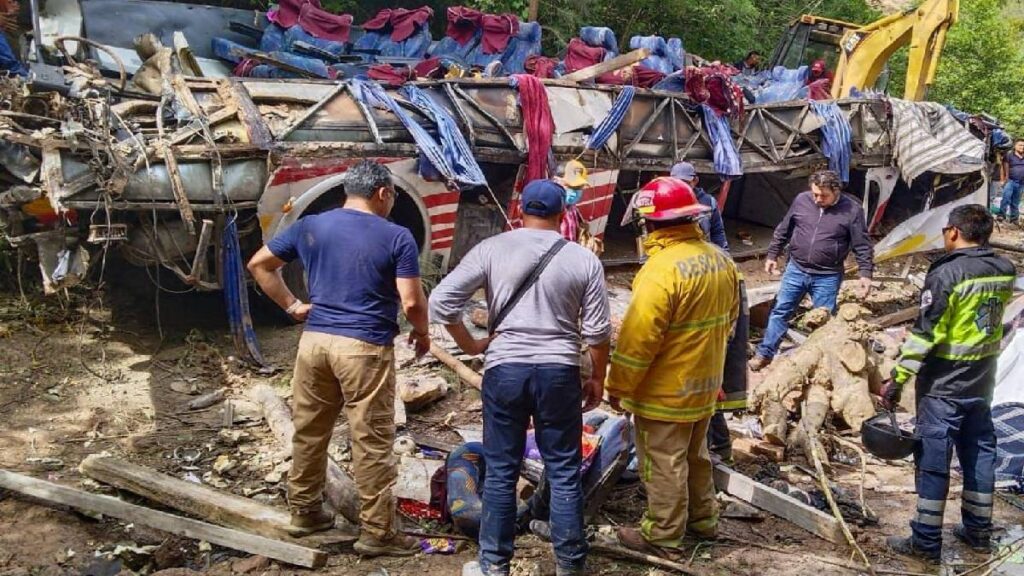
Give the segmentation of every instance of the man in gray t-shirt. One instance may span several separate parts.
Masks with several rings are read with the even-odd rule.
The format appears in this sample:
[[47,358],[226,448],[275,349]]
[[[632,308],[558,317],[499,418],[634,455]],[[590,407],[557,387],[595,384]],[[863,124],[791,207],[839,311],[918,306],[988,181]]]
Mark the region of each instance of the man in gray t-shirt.
[[[443,324],[463,351],[469,354],[487,353],[482,391],[484,424],[483,449],[486,468],[481,526],[479,563],[466,565],[463,574],[508,575],[514,548],[516,509],[515,489],[531,417],[551,491],[551,530],[559,575],[583,574],[587,550],[583,527],[583,501],[580,466],[581,460],[582,411],[596,407],[601,401],[609,351],[610,315],[602,265],[592,252],[574,243],[561,244],[535,282],[500,320],[499,316],[523,282],[557,243],[563,243],[559,223],[565,209],[564,189],[548,179],[528,183],[521,196],[524,228],[494,236],[476,246],[430,294],[430,321]],[[461,319],[466,304],[479,288],[486,289],[492,337],[474,340]],[[586,382],[580,383],[580,343],[587,343],[594,372]]]

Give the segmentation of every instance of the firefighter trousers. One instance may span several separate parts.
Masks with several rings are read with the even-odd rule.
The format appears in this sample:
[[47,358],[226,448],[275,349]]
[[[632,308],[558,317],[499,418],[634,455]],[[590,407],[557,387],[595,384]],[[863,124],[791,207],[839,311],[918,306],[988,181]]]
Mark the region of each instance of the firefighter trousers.
[[635,415],[639,471],[647,492],[648,508],[641,522],[641,533],[648,542],[663,547],[680,547],[684,536],[688,532],[698,537],[714,537],[717,531],[718,510],[712,473],[712,466],[706,440],[710,417],[694,422],[685,423],[657,421]]
[[921,550],[931,552],[941,550],[942,527],[950,476],[949,471],[952,452],[955,447],[963,473],[963,487],[961,507],[962,521],[969,535],[977,537],[987,537],[991,528],[996,441],[989,400],[982,398],[952,398],[925,396],[918,401],[916,429],[920,442],[915,451],[917,502],[916,514],[911,523],[914,546]]

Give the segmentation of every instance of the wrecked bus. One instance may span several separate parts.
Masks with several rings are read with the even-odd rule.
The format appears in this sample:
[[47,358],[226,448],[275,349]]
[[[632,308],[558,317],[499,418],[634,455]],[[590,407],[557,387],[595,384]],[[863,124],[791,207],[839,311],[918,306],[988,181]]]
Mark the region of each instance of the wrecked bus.
[[[229,220],[246,253],[302,217],[335,206],[343,199],[343,173],[363,157],[388,165],[400,194],[392,218],[411,230],[424,256],[441,272],[453,265],[478,241],[516,224],[517,194],[525,179],[530,140],[518,91],[506,78],[458,78],[409,82],[426,101],[413,102],[406,91],[369,82],[388,95],[392,108],[366,96],[366,80],[285,79],[184,76],[178,66],[156,67],[157,93],[141,91],[128,77],[154,73],[141,58],[127,60],[124,29],[105,32],[98,25],[92,38],[50,36],[53,45],[75,42],[80,57],[64,59],[63,86],[8,78],[0,81],[0,94],[7,110],[0,118],[0,168],[7,187],[0,195],[5,235],[13,245],[36,245],[47,291],[72,285],[84,275],[91,252],[117,248],[131,264],[168,268],[186,285],[209,291],[224,288],[223,233]],[[710,192],[717,193],[726,218],[753,238],[736,255],[758,255],[767,246],[767,236],[812,171],[829,165],[825,132],[829,121],[806,99],[752,106],[728,119],[728,135],[711,127],[702,106],[683,93],[544,78],[542,84],[553,123],[550,159],[558,163],[578,157],[589,168],[589,184],[578,206],[594,237],[616,234],[626,195],[683,159],[694,164]],[[879,97],[835,100],[834,109],[849,125],[850,192],[863,200],[873,230],[880,230],[886,213],[897,219],[935,201],[935,185],[946,185],[946,195],[968,188],[939,178],[918,189],[907,186],[894,166],[894,133],[890,102]],[[486,178],[482,186],[458,183],[425,167],[423,134],[439,142],[440,114],[447,116]],[[84,23],[99,5],[129,9],[137,21],[139,6],[165,17],[170,12],[210,8],[139,0],[81,0]],[[202,41],[164,24],[158,29],[173,48],[170,59],[182,57],[181,46],[191,46],[200,69],[214,75]],[[716,162],[725,138],[742,166],[742,178],[720,179]],[[600,147],[587,148],[591,136],[615,110],[617,121]],[[254,13],[214,8],[222,24]],[[291,267],[285,274],[293,289],[302,290],[302,271]],[[608,259],[635,259],[631,242],[625,251],[609,250]],[[39,77],[54,78],[53,68],[36,59]],[[74,22],[61,21],[44,29],[67,30]]]

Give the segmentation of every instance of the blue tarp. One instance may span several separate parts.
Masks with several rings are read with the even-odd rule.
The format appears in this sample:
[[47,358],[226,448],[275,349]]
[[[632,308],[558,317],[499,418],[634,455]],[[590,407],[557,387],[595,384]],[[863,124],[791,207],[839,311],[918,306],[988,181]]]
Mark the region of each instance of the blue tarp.
[[481,30],[477,29],[473,37],[461,46],[455,39],[447,36],[440,40],[430,52],[430,56],[444,58],[448,58],[464,64],[468,59],[469,55],[479,42],[482,34]]
[[270,23],[264,30],[263,34],[258,47],[259,51],[268,53],[271,52],[280,51],[285,49],[285,30],[276,24]]
[[340,56],[346,53],[347,48],[347,44],[342,42],[330,41],[320,39],[313,36],[303,29],[300,25],[296,24],[285,32],[285,41],[286,49],[293,52],[297,52],[294,46],[295,42],[303,42],[330,53],[335,56]]
[[812,101],[811,107],[815,114],[826,123],[822,127],[822,151],[829,160],[829,166],[830,170],[837,172],[844,183],[849,183],[850,167],[852,152],[852,128],[846,116],[834,101]]
[[12,73],[23,77],[28,75],[28,71],[21,61],[17,58],[13,51],[4,34],[0,33],[0,69],[8,71]]
[[586,149],[595,150],[602,148],[611,136],[618,129],[628,110],[635,94],[635,88],[631,86],[625,86],[616,99],[608,113],[595,128],[589,137],[586,145]]
[[579,37],[585,44],[595,47],[603,47],[606,51],[605,61],[618,55],[619,51],[618,43],[614,33],[610,28],[601,27],[588,26],[581,28]]
[[535,22],[521,22],[518,34],[509,40],[509,44],[501,58],[503,73],[507,75],[525,73],[525,62],[531,55],[539,55],[541,51],[542,30],[540,24]]
[[802,99],[806,99],[808,94],[805,84],[808,72],[807,65],[796,69],[788,69],[778,65],[770,71],[764,71],[751,75],[740,75],[733,77],[735,82],[755,95],[755,103],[764,104]]
[[732,138],[732,134],[728,119],[725,115],[720,116],[716,114],[714,110],[705,104],[701,104],[701,108],[709,137],[714,147],[714,163],[716,170],[720,177],[725,178],[737,177],[743,174],[742,164],[734,142]]
[[261,353],[250,315],[245,271],[238,239],[237,216],[231,216],[224,227],[222,247],[223,291],[229,323],[233,336],[236,349],[242,357],[260,366],[267,366]]
[[[438,132],[443,135],[441,144],[386,92],[378,83],[369,80],[353,79],[350,84],[353,94],[368,106],[387,109],[396,115],[410,133],[427,162],[421,160],[420,167],[421,175],[428,179],[429,174],[424,174],[425,169],[430,168],[445,179],[466,186],[486,185],[486,181],[472,154],[468,153],[469,147],[458,130],[450,116],[431,102],[431,107],[416,104],[428,117],[434,116],[435,122],[439,122]],[[403,93],[411,99],[428,98],[412,85],[402,88],[410,90]],[[453,143],[445,147],[445,141]],[[450,162],[449,158],[453,159],[455,166]]]
[[254,51],[252,48],[247,47],[225,38],[219,37],[214,37],[211,42],[211,48],[214,55],[219,58],[233,64],[237,64],[250,53]]
[[684,68],[685,60],[685,49],[682,40],[676,37],[668,38],[667,44],[668,46],[669,58],[675,70],[681,70]]
[[667,75],[672,73],[674,69],[669,53],[669,48],[665,39],[660,36],[634,36],[630,39],[629,46],[631,50],[646,48],[651,54],[639,63],[645,67],[662,73]]

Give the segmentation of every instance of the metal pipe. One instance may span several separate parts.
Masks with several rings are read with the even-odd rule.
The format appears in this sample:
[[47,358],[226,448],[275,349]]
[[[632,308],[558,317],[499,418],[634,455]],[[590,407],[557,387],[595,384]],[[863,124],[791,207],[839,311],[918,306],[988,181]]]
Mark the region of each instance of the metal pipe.
[[36,59],[39,64],[44,64],[42,46],[42,34],[39,16],[39,0],[30,0],[30,5],[33,30],[33,38],[36,54]]

